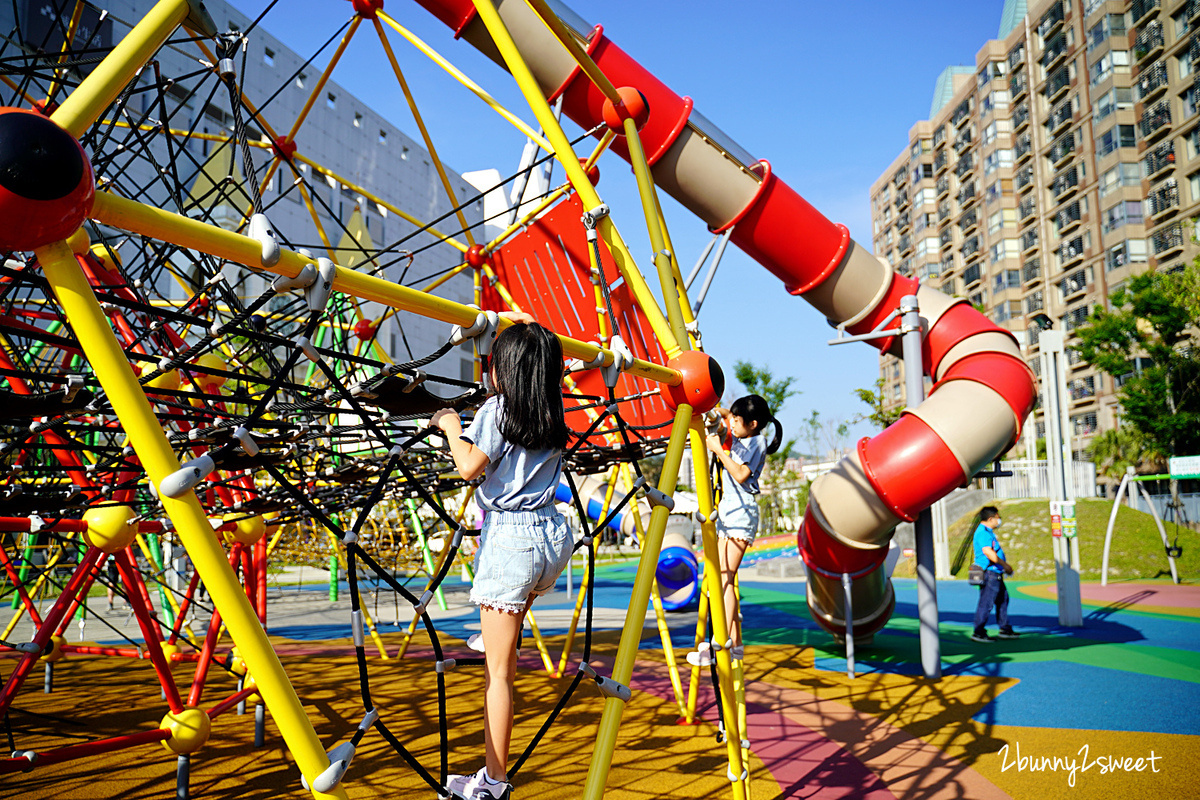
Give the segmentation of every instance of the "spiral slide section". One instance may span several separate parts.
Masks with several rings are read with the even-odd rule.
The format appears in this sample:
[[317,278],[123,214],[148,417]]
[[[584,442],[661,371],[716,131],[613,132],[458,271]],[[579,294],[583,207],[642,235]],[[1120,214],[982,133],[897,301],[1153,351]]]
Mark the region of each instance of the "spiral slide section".
[[[732,228],[732,241],[781,280],[789,292],[809,302],[829,320],[855,334],[869,332],[898,306],[902,297],[916,294],[923,319],[924,369],[935,381],[929,398],[876,437],[860,441],[855,452],[814,483],[797,542],[808,573],[808,604],[815,621],[837,636],[845,633],[842,574],[852,575],[853,637],[867,640],[887,622],[895,601],[883,564],[894,528],[960,485],[1014,443],[1035,400],[1036,384],[1012,334],[998,327],[963,300],[951,298],[899,274],[852,240],[846,227],[829,221],[775,174],[767,161],[753,159],[694,109],[690,98],[680,97],[605,36],[601,26],[590,27],[572,11],[552,0],[554,8],[585,44],[587,52],[617,87],[635,87],[647,98],[650,114],[640,133],[657,185],[720,233]],[[585,129],[602,122],[603,99],[524,0],[498,0],[497,8],[547,97],[563,99],[563,112]],[[470,0],[417,0],[455,32],[501,65],[496,49]],[[900,335],[874,341],[882,350],[900,355]],[[612,149],[625,156],[621,140]]]

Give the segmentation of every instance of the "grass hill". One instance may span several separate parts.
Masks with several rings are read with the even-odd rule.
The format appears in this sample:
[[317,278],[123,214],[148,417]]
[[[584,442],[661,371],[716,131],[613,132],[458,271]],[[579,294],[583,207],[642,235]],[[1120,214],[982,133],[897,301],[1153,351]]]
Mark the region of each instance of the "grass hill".
[[[1053,579],[1055,574],[1048,502],[1044,500],[997,501],[1003,521],[997,535],[1009,561],[1014,567],[1014,580]],[[1169,565],[1152,515],[1122,506],[1118,512],[1111,546],[1108,577],[1110,581],[1127,581],[1170,578]],[[1082,580],[1100,581],[1105,532],[1112,505],[1111,500],[1089,499],[1076,502]],[[1175,562],[1184,583],[1200,582],[1200,532],[1163,522],[1169,541],[1174,543],[1177,536],[1184,553]],[[952,559],[964,536],[968,535],[972,517],[966,516],[954,523],[948,533]],[[965,580],[966,567],[957,576]]]

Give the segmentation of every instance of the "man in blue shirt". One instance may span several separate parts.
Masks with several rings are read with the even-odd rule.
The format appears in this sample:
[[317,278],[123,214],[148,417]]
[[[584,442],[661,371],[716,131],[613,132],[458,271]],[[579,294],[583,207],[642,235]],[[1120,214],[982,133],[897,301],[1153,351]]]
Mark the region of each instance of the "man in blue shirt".
[[978,642],[993,641],[984,629],[994,605],[999,629],[996,639],[1016,639],[1020,635],[1013,631],[1008,621],[1007,610],[1009,599],[1003,576],[1013,574],[1013,568],[1005,559],[1005,554],[994,532],[1003,522],[998,510],[995,506],[985,506],[980,513],[981,521],[973,534],[974,564],[983,569],[984,582],[980,587],[980,596],[974,616],[974,630],[970,638]]

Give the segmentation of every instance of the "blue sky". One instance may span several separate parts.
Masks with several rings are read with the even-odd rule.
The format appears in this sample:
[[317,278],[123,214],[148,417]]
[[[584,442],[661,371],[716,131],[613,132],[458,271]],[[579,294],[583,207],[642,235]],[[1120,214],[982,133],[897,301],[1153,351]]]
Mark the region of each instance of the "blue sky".
[[[997,33],[1003,0],[843,0],[834,4],[778,0],[739,3],[573,0],[569,5],[590,24],[603,24],[606,34],[678,93],[693,97],[697,109],[754,156],[771,161],[774,171],[831,220],[848,225],[854,239],[870,247],[869,186],[907,144],[908,130],[927,116],[936,78],[946,65],[973,65],[976,51]],[[878,374],[876,350],[864,345],[826,346],[833,330],[808,304],[785,293],[782,284],[751,259],[730,246],[700,316],[706,350],[725,366],[732,385],[727,400],[742,392],[730,375],[738,358],[767,366],[778,376],[793,376],[803,393],[789,400],[780,416],[790,438],[814,409],[825,419],[848,420],[866,408],[851,394],[856,387],[870,387]],[[458,172],[494,167],[507,174],[515,170],[525,139],[395,34],[392,41],[441,156]],[[384,10],[430,43],[523,119],[533,121],[511,78],[415,3],[387,0]],[[364,26],[333,75],[336,80],[415,138],[419,135],[373,31]],[[348,1],[284,0],[264,19],[264,28],[306,58],[352,14]],[[638,257],[650,251],[632,177],[624,163],[611,156],[601,162],[600,194],[613,208],[616,221]],[[668,198],[663,198],[671,232],[685,276],[710,237],[703,224]],[[236,7],[253,18],[267,5],[266,0],[231,0]],[[853,439],[873,433],[865,422],[852,427]]]

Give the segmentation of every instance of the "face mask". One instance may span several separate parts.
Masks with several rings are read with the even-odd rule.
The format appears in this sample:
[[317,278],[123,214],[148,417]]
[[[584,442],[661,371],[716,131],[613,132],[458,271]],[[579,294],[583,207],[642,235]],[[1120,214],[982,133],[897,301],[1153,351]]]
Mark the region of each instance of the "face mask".
[[994,527],[996,528],[1000,527],[1003,523],[1002,519],[1000,518],[996,518]]

